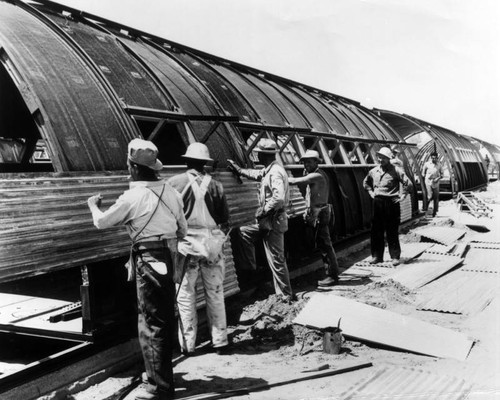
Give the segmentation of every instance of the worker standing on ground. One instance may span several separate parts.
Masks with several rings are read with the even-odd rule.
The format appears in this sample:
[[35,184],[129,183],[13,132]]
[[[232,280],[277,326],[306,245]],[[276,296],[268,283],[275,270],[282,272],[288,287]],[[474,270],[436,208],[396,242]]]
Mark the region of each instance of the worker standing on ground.
[[423,209],[426,211],[432,199],[433,201],[433,212],[432,214],[434,218],[438,212],[439,202],[439,191],[440,181],[443,176],[442,166],[438,159],[438,155],[435,151],[431,153],[431,159],[425,163],[422,171],[422,175],[423,175],[427,193],[427,207]]
[[400,261],[401,250],[399,240],[400,208],[400,201],[405,199],[409,191],[411,184],[408,178],[402,169],[393,165],[390,161],[393,155],[390,149],[386,147],[382,147],[377,153],[378,160],[380,164],[369,171],[363,182],[363,186],[373,200],[372,222],[371,235],[371,252],[372,258],[369,263],[374,264],[383,262],[384,249],[385,245],[384,235],[386,235],[389,252],[393,266],[399,265]]
[[207,162],[212,161],[207,146],[201,143],[192,143],[188,147],[184,157],[188,168],[187,172],[175,176],[169,179],[169,183],[181,194],[184,204],[184,211],[188,226],[187,236],[179,244],[179,252],[186,256],[185,263],[185,272],[180,286],[177,300],[180,320],[179,329],[179,339],[182,352],[186,355],[194,355],[196,342],[198,321],[196,306],[196,283],[199,275],[201,275],[206,301],[206,307],[213,348],[219,354],[226,352],[228,344],[226,313],[224,301],[224,285],[225,264],[222,250],[228,228],[229,212],[228,206],[221,183],[212,178],[204,169]]
[[228,167],[237,174],[252,180],[260,181],[259,204],[256,214],[257,223],[240,228],[240,253],[245,259],[247,264],[252,270],[256,270],[255,248],[254,243],[258,238],[262,238],[267,259],[273,275],[274,285],[276,294],[284,301],[289,302],[293,300],[293,294],[290,282],[289,273],[284,252],[284,234],[288,229],[288,219],[285,208],[289,201],[289,186],[287,173],[281,164],[277,161],[276,156],[278,149],[276,142],[271,139],[261,139],[256,145],[255,150],[258,154],[259,162],[263,164],[264,168],[259,170],[253,169],[243,169],[232,160],[228,160]]
[[124,192],[109,209],[103,212],[99,209],[101,198],[99,194],[88,198],[88,205],[92,214],[94,224],[99,230],[124,224],[132,240],[131,256],[127,267],[129,271],[129,280],[136,279],[138,308],[138,335],[145,366],[148,384],[137,391],[136,399],[155,399],[166,400],[174,398],[174,386],[172,360],[172,351],[175,340],[175,286],[173,280],[173,272],[178,239],[186,236],[187,226],[180,198],[174,189],[167,183],[158,179],[157,172],[162,169],[162,163],[157,159],[158,149],[152,142],[140,139],[133,139],[128,146],[128,169],[131,176],[130,189]]
[[329,191],[329,181],[327,176],[323,171],[319,169],[319,164],[321,160],[319,153],[314,150],[307,150],[300,160],[304,166],[304,176],[297,178],[289,178],[289,183],[298,185],[305,194],[306,211],[304,217],[307,226],[313,229],[316,243],[322,254],[326,275],[325,279],[318,281],[318,286],[332,286],[338,284],[339,279],[338,262],[331,240],[329,227],[331,221],[334,217],[332,205],[328,203]]

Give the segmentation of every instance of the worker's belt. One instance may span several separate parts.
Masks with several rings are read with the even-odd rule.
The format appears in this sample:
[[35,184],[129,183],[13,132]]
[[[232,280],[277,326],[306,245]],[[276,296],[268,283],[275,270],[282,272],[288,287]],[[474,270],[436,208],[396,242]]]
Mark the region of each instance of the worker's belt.
[[151,250],[159,249],[168,248],[167,239],[156,239],[148,238],[135,243],[132,246],[132,252],[135,254],[141,254]]

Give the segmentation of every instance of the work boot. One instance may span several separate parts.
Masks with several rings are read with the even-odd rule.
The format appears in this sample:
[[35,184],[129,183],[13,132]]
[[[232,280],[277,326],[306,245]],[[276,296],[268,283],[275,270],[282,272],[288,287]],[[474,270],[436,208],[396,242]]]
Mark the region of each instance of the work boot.
[[392,258],[391,264],[394,266],[398,266],[400,263],[400,259],[395,259],[397,258],[393,259]]
[[382,263],[383,261],[383,260],[376,257],[372,257],[369,261],[369,264],[375,264]]
[[338,284],[338,279],[336,279],[330,276],[329,276],[322,280],[319,280],[318,282],[318,286],[328,287],[329,286],[333,286]]

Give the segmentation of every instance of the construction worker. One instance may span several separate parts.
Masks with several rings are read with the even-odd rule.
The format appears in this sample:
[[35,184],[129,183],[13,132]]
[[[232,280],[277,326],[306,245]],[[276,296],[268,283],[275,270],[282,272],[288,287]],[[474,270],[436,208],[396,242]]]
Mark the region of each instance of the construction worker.
[[180,319],[179,328],[179,338],[181,350],[186,356],[194,355],[196,342],[198,321],[196,306],[196,283],[199,275],[201,275],[206,302],[206,307],[213,348],[219,354],[226,353],[228,348],[226,313],[224,301],[224,280],[225,266],[222,248],[225,241],[228,228],[229,212],[228,206],[221,183],[212,178],[204,169],[207,162],[212,161],[207,146],[201,143],[191,143],[182,157],[186,160],[188,170],[169,179],[169,183],[181,194],[184,204],[184,211],[188,226],[188,232],[185,238],[179,243],[179,252],[186,256],[185,263],[185,272],[181,282],[177,299]]
[[144,361],[148,383],[139,388],[136,393],[136,399],[142,400],[153,399],[165,400],[174,398],[174,388],[172,358],[172,351],[175,340],[175,286],[173,280],[174,261],[177,249],[177,240],[185,236],[187,231],[187,225],[183,211],[182,203],[176,191],[167,182],[159,180],[156,172],[162,169],[162,163],[157,159],[158,149],[152,142],[140,139],[133,139],[128,146],[128,168],[131,178],[130,189],[124,192],[109,209],[104,212],[100,210],[101,195],[94,195],[88,199],[88,205],[92,214],[94,224],[99,230],[124,224],[132,240],[131,257],[127,267],[129,271],[129,280],[136,279],[138,308],[138,335]]
[[[363,182],[363,186],[373,200],[372,222],[371,235],[371,253],[372,257],[369,263],[374,264],[383,262],[384,249],[385,245],[384,238],[384,234],[386,235],[389,252],[393,266],[399,265],[400,261],[401,250],[399,240],[400,208],[400,202],[405,199],[409,191],[411,184],[408,178],[402,169],[393,165],[390,161],[394,155],[388,147],[382,147],[377,153],[377,157],[380,164],[369,171]],[[400,195],[400,184],[402,189]]]
[[399,158],[398,153],[399,155],[399,150],[397,149],[397,145],[394,145],[390,147],[393,154],[393,158],[391,159],[391,163],[396,166],[401,168],[405,168],[404,167],[403,161]]
[[276,158],[278,147],[274,140],[265,138],[259,141],[254,149],[258,154],[259,162],[263,164],[264,168],[259,170],[253,169],[243,169],[232,160],[228,159],[228,167],[238,175],[261,182],[259,196],[259,206],[256,213],[257,223],[245,226],[240,228],[240,253],[246,261],[246,265],[252,270],[256,270],[255,248],[254,243],[257,239],[262,238],[267,259],[273,275],[274,285],[276,294],[285,302],[291,302],[294,298],[290,282],[289,273],[284,252],[284,234],[288,229],[288,219],[285,208],[289,201],[289,185],[286,171]]
[[318,286],[332,286],[338,284],[339,279],[338,262],[331,240],[329,226],[331,221],[334,216],[331,204],[328,204],[329,190],[329,180],[327,175],[318,167],[321,160],[319,153],[314,150],[307,150],[300,160],[304,166],[304,176],[297,178],[289,178],[289,183],[298,185],[305,194],[306,210],[304,217],[307,226],[312,227],[315,233],[315,239],[317,246],[321,251],[325,268],[326,278],[318,281]]
[[427,207],[423,209],[427,212],[427,208],[432,199],[433,201],[433,209],[432,216],[435,217],[438,211],[439,203],[439,183],[443,176],[442,164],[438,160],[438,155],[436,151],[431,152],[431,159],[425,163],[422,171],[422,175],[423,175],[427,193]]

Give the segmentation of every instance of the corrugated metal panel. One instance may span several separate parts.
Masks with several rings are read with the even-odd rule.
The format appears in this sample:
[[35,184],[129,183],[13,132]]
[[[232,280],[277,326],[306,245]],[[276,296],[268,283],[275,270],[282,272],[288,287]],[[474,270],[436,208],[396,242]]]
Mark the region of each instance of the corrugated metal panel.
[[308,128],[309,126],[293,104],[271,85],[265,80],[250,74],[244,74],[244,76],[263,92],[279,109],[286,119],[289,124],[294,127],[304,128]]
[[459,257],[448,255],[444,255],[432,253],[424,253],[418,258],[413,260],[410,264],[402,265],[393,273],[386,276],[385,279],[392,279],[411,289],[416,289],[423,286],[444,274],[461,263],[463,259]]
[[345,400],[368,400],[399,399],[410,400],[408,399],[442,400],[459,400],[467,398],[472,389],[472,384],[461,379],[449,376],[435,374],[418,369],[410,368],[382,367],[369,376],[357,383],[349,390],[341,394],[340,399]]
[[432,244],[430,248],[426,250],[426,253],[448,254],[452,253],[453,250],[456,246],[456,244],[447,245],[437,244]]
[[215,104],[210,101],[211,96],[199,82],[197,78],[168,54],[166,48],[163,52],[141,42],[126,39],[122,39],[124,43],[132,49],[146,64],[157,77],[166,89],[175,100],[183,113],[194,115],[222,115],[222,110],[219,112]]
[[419,291],[417,309],[469,315],[477,313],[482,310],[498,295],[500,287],[500,275],[493,275],[461,270],[454,271],[427,285]]
[[467,253],[462,270],[475,271],[493,273],[500,273],[499,256],[500,258],[500,249],[483,249],[471,248]]
[[412,218],[412,203],[411,196],[407,196],[401,203],[400,201],[400,210],[401,214],[400,219],[401,223],[408,221]]
[[253,107],[261,120],[268,124],[282,126],[286,126],[286,121],[283,116],[274,104],[270,101],[253,85],[247,81],[241,73],[221,65],[214,65],[215,69],[228,80],[232,83],[232,84],[239,92]]
[[433,226],[431,227],[422,228],[414,230],[414,233],[442,244],[447,245],[451,244],[464,236],[467,230],[462,229],[447,227],[443,227]]
[[291,88],[284,85],[279,84],[275,82],[271,82],[269,83],[276,87],[297,107],[305,118],[309,123],[313,129],[322,132],[328,132],[330,128],[329,127],[317,111],[308,103],[302,98],[295,93]]
[[331,294],[323,294],[315,293],[299,313],[293,322],[302,325],[320,329],[336,326],[341,318],[341,328],[345,336],[406,350],[421,354],[465,360],[473,344],[464,334],[419,320]]
[[483,249],[500,249],[500,243],[498,242],[482,242],[474,241],[469,243],[470,247],[474,248]]
[[237,91],[232,88],[232,83],[223,78],[220,74],[216,73],[214,69],[210,68],[210,61],[207,61],[208,64],[204,64],[204,60],[199,60],[188,54],[184,53],[172,53],[171,55],[181,61],[199,77],[220,103],[225,111],[231,115],[238,116],[244,121],[257,121],[258,118],[251,106]]
[[48,14],[51,19],[55,22],[74,40],[80,45],[101,70],[104,77],[108,80],[119,97],[128,105],[157,109],[164,109],[171,110],[173,105],[166,97],[161,95],[161,89],[138,62],[128,54],[113,36],[91,27],[82,23],[75,22],[70,19]]
[[126,161],[123,157],[128,141],[139,134],[121,110],[118,101],[106,87],[98,71],[91,68],[84,58],[77,53],[63,34],[59,35],[51,28],[17,6],[4,2],[0,2],[0,13],[2,20],[0,27],[0,47],[4,48],[7,56],[21,75],[17,78],[26,80],[18,84],[24,87],[22,93],[33,114],[38,107],[41,113],[38,122],[42,124],[56,169],[93,171],[98,170],[120,170],[126,168]]
[[296,87],[290,88],[300,97],[302,98],[314,108],[328,124],[331,130],[336,133],[344,135],[351,133],[348,129],[337,117],[331,109],[326,103],[319,100],[307,91]]
[[[432,243],[420,242],[410,243],[401,243],[401,262],[404,263],[411,262],[411,260],[419,256],[425,251],[433,246]],[[390,256],[387,246],[384,250],[384,260],[389,260],[389,261],[377,264],[375,265],[379,267],[396,268],[390,261]],[[365,259],[356,263],[355,266],[370,266],[369,262],[371,258],[371,255]]]

